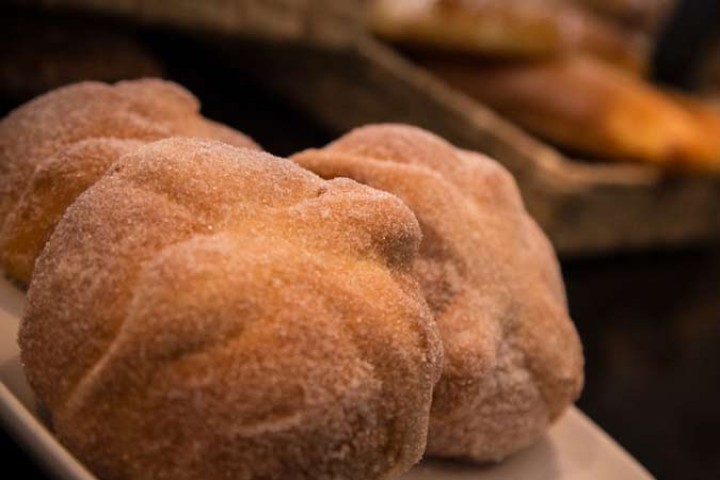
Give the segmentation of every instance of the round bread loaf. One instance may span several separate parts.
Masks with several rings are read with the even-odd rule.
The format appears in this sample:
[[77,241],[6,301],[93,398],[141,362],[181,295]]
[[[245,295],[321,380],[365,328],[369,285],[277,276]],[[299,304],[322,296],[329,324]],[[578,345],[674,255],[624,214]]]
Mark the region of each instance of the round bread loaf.
[[441,371],[441,346],[430,311],[412,274],[412,263],[420,243],[420,229],[411,211],[396,197],[344,179],[325,181],[292,163],[267,154],[207,140],[174,138],[148,144],[125,156],[69,207],[37,261],[19,338],[25,370],[36,395],[49,412],[55,432],[63,443],[102,479],[377,479],[394,477],[418,461],[425,447],[432,389]]
[[173,83],[155,79],[118,82],[115,86],[94,82],[85,82],[58,89],[37,98],[18,108],[0,122],[0,266],[13,277],[23,283],[29,282],[35,261],[56,224],[69,204],[83,191],[91,185],[122,155],[147,142],[171,136],[192,136],[213,138],[237,146],[258,148],[248,137],[225,126],[203,118],[199,113],[199,102],[188,91]]
[[359,128],[323,149],[306,151],[294,156],[292,160],[325,178],[347,177],[398,196],[416,213],[424,237],[413,268],[440,329],[445,355],[444,371],[434,393],[428,447],[430,455],[472,458],[479,461],[496,461],[532,443],[579,394],[583,381],[583,360],[581,344],[567,310],[563,284],[555,254],[544,234],[526,212],[512,176],[496,162],[480,154],[460,150],[428,132],[408,126],[381,125]]

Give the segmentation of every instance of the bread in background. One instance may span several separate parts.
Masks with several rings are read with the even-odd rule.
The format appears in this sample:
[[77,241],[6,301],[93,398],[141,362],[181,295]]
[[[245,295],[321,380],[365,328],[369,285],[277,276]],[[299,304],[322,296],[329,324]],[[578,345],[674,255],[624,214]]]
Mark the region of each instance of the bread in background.
[[591,58],[568,56],[553,61],[523,62],[464,62],[444,61],[436,57],[420,60],[422,65],[453,86],[484,103],[514,122],[546,140],[582,156],[618,160],[630,160],[686,170],[705,171],[720,171],[720,118],[710,109],[697,102],[686,103],[640,79],[612,66]]
[[548,58],[575,52],[583,52],[597,56],[635,73],[641,73],[646,70],[648,50],[644,37],[564,1],[541,0],[378,0],[372,3],[370,19],[372,28],[380,37],[404,47],[425,50],[435,50],[446,53],[507,59],[531,59]]

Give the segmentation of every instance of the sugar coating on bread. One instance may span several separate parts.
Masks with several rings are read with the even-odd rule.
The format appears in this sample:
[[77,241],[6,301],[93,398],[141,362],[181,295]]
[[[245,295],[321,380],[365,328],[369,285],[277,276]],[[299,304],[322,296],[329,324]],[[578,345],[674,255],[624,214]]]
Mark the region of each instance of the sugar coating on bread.
[[51,413],[53,428],[62,442],[100,477],[110,479],[282,479],[391,478],[413,465],[424,451],[433,386],[441,373],[441,345],[432,317],[411,269],[422,236],[415,217],[398,198],[345,179],[326,181],[292,163],[261,152],[237,148],[207,140],[173,138],[148,144],[126,155],[67,209],[37,263],[19,339],[27,376],[38,397]]
[[428,447],[430,455],[464,457],[482,461],[497,461],[535,441],[552,421],[579,395],[583,380],[583,360],[580,340],[568,315],[561,275],[552,246],[525,210],[513,178],[502,166],[481,154],[460,150],[434,135],[414,127],[395,125],[377,125],[358,128],[323,149],[301,152],[291,159],[324,178],[348,177],[398,196],[416,213],[424,237],[414,264],[414,274],[421,284],[440,331],[445,353],[444,371],[434,393]]
[[199,103],[193,95],[178,85],[157,79],[143,79],[110,85],[97,82],[84,82],[57,89],[39,97],[16,109],[0,122],[0,264],[7,273],[24,283],[29,281],[34,263],[42,248],[65,209],[78,195],[97,180],[111,164],[124,154],[144,143],[172,136],[208,137],[241,147],[258,148],[256,144],[244,134],[204,118],[199,113]]

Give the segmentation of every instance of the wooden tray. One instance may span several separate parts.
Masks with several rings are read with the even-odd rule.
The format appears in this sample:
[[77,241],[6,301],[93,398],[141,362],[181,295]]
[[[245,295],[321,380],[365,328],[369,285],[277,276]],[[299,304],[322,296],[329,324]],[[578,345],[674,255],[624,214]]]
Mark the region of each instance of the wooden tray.
[[11,4],[58,12],[77,11],[96,13],[127,20],[133,23],[155,27],[162,26],[209,34],[262,38],[276,40],[300,41],[305,43],[338,44],[361,34],[362,24],[357,14],[362,10],[363,0],[8,0]]
[[720,179],[700,176],[667,176],[657,169],[632,165],[589,163],[572,161],[508,123],[480,104],[447,86],[372,38],[364,38],[345,48],[323,48],[298,45],[280,45],[241,47],[243,63],[253,66],[247,72],[298,103],[312,113],[324,124],[339,133],[362,124],[378,122],[404,122],[421,126],[437,133],[459,146],[483,152],[500,161],[513,172],[522,190],[528,209],[543,227],[562,254],[580,254],[707,241],[720,235]]
[[338,134],[361,124],[381,122],[403,122],[418,125],[440,134],[459,146],[484,152],[506,165],[515,174],[530,212],[544,228],[561,254],[574,255],[700,243],[720,238],[720,178],[684,175],[667,175],[650,167],[573,161],[505,121],[482,104],[449,87],[374,38],[363,29],[361,0],[211,0],[206,2],[161,0],[142,2],[134,0],[14,0],[19,4],[47,8],[82,8],[153,26],[169,26],[192,33],[201,41],[208,42],[221,58],[291,100]]

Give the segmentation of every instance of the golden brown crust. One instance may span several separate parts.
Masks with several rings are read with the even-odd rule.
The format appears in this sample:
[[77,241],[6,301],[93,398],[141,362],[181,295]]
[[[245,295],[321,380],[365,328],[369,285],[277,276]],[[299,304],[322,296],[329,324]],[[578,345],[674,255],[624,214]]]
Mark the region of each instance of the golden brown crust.
[[428,61],[424,65],[445,81],[474,97],[541,137],[575,152],[595,157],[651,163],[689,170],[716,171],[720,170],[720,131],[716,114],[699,105],[689,106],[642,80],[631,76],[611,66],[589,58],[570,57],[552,62],[525,63],[461,64],[454,62]]
[[125,156],[69,207],[39,259],[28,295],[28,306],[20,334],[22,357],[31,386],[51,413],[57,436],[96,473],[105,479],[173,479],[388,478],[409,468],[424,451],[432,388],[440,373],[441,348],[431,315],[410,270],[421,238],[416,219],[400,199],[345,179],[325,181],[289,162],[262,153],[205,140],[174,138],[151,143]]
[[203,118],[199,113],[199,103],[190,93],[176,84],[155,79],[118,82],[115,86],[94,82],[85,82],[58,89],[35,99],[14,111],[0,122],[0,265],[12,276],[25,283],[29,281],[35,260],[64,210],[82,191],[94,183],[110,165],[129,149],[146,142],[175,135],[209,137],[239,146],[258,148],[250,139],[241,133]]
[[413,270],[435,315],[445,351],[445,367],[434,394],[428,448],[430,455],[466,457],[481,461],[498,460],[532,443],[579,393],[583,377],[581,344],[567,312],[561,276],[552,247],[523,207],[517,188],[510,174],[492,160],[479,154],[458,150],[432,134],[409,126],[382,125],[359,128],[321,150],[310,150],[294,155],[293,160],[324,178],[348,177],[399,196],[416,214],[424,237]]
[[505,59],[526,59],[551,58],[574,52],[584,52],[604,59],[633,72],[645,72],[647,60],[647,46],[643,37],[630,32],[565,2],[542,0],[537,1],[479,0],[380,0],[373,3],[371,19],[373,29],[381,37],[400,44],[445,52],[463,53],[478,56]]

